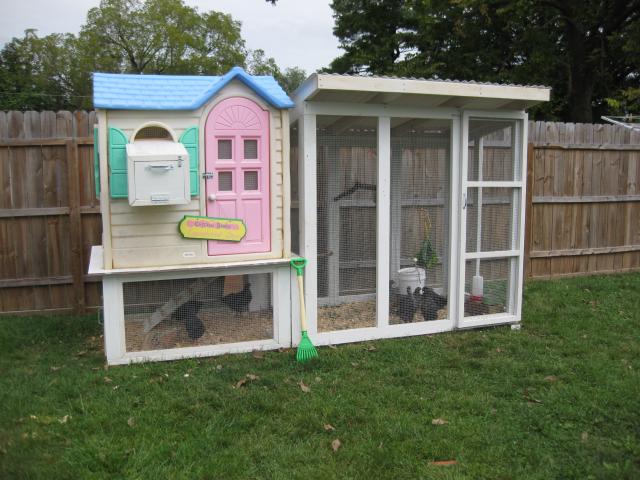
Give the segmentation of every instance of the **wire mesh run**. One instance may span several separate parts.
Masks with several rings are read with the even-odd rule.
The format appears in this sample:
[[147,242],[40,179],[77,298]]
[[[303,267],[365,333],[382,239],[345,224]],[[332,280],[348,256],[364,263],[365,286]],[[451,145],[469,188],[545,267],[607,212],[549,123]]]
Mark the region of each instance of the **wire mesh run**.
[[512,269],[515,265],[516,258],[501,258],[497,259],[489,259],[467,260],[465,267],[465,291],[464,316],[467,317],[510,312],[511,274]]
[[376,313],[377,171],[377,119],[361,117],[341,117],[319,116],[317,120],[317,238],[318,260],[318,331],[322,332],[376,326]]
[[187,279],[127,282],[123,286],[126,350],[132,352],[233,343],[254,340],[266,340],[274,338],[271,285],[271,273]]
[[519,145],[517,124],[516,120],[504,120],[470,119],[468,140],[469,148],[468,181],[509,181],[520,180],[521,174],[518,161],[517,146]]
[[467,203],[466,252],[482,252],[512,250],[517,249],[517,234],[520,215],[519,200],[519,189],[509,188],[468,188]]
[[436,320],[448,318],[448,291],[449,225],[451,137],[451,123],[443,120],[405,119],[393,118],[392,122],[391,141],[391,209],[390,252],[389,323],[394,324]]

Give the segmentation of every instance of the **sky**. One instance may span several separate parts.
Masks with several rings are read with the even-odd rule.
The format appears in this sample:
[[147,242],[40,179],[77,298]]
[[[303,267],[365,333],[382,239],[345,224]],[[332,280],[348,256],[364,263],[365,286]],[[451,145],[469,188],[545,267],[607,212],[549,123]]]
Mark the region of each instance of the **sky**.
[[[303,68],[309,74],[327,65],[340,54],[337,39],[332,35],[333,24],[332,11],[329,5],[330,0],[278,0],[276,7],[263,0],[184,0],[186,4],[197,7],[200,12],[215,10],[231,14],[234,19],[242,22],[242,35],[249,49],[263,49],[266,55],[274,58],[281,69],[297,66]],[[39,36],[55,33],[78,33],[86,18],[87,10],[99,5],[99,0],[16,0],[9,2],[3,2],[3,13],[0,17],[0,46],[15,37],[21,37],[27,28],[36,28]]]

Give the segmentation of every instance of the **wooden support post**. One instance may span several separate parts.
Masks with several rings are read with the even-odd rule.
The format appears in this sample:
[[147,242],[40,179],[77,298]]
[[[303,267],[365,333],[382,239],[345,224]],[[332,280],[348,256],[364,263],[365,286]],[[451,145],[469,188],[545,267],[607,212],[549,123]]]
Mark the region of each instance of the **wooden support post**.
[[82,232],[82,221],[80,207],[80,183],[79,166],[78,143],[75,138],[66,142],[67,169],[68,181],[69,225],[69,236],[71,255],[71,273],[73,278],[74,294],[74,312],[79,313],[85,313],[86,297],[85,293],[84,276],[83,245]]

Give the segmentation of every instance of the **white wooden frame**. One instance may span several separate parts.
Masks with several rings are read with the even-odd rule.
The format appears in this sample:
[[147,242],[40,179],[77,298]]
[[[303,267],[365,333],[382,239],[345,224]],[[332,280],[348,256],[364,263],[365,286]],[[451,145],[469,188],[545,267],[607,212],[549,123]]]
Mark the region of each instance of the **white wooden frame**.
[[[526,194],[526,179],[522,178],[526,171],[527,153],[526,137],[528,115],[524,112],[464,111],[462,118],[462,129],[460,139],[461,156],[460,191],[461,206],[459,210],[459,236],[458,251],[460,260],[458,266],[459,286],[460,290],[456,298],[458,312],[456,328],[468,328],[507,323],[516,323],[521,321],[523,268],[524,256],[524,226],[525,222],[524,205]],[[468,188],[479,188],[500,187],[513,189],[512,226],[517,229],[517,236],[514,240],[514,247],[510,250],[486,252],[466,252],[466,239],[467,211],[465,207]],[[514,181],[482,181],[480,176],[478,181],[467,181],[469,158],[469,122],[471,118],[483,120],[514,120],[515,129],[511,139],[514,155]],[[466,260],[507,259],[510,263],[508,282],[508,312],[503,313],[464,317],[465,294],[464,289]]]
[[[113,365],[152,361],[160,361],[246,352],[257,350],[269,350],[291,346],[291,275],[288,260],[260,265],[241,265],[220,267],[162,270],[156,271],[121,273],[110,273],[103,276],[105,348],[108,364]],[[126,351],[123,293],[123,284],[127,282],[196,278],[258,273],[270,273],[272,283],[273,339],[191,347],[131,352]]]

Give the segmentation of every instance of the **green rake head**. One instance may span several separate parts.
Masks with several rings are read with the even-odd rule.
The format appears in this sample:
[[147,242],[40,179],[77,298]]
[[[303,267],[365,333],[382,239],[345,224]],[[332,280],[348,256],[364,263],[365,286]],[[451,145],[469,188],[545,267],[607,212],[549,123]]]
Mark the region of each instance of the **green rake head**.
[[301,331],[301,339],[297,349],[296,358],[297,362],[305,362],[317,357],[318,357],[318,353],[316,349],[309,338],[306,331]]

